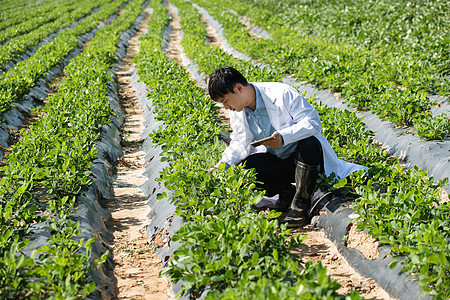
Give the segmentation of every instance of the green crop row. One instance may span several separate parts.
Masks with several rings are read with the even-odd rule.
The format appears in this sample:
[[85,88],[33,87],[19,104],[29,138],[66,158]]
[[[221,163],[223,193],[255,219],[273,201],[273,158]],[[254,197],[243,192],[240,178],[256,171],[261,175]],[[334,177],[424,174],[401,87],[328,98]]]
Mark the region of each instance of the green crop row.
[[434,66],[436,74],[450,75],[450,50],[448,46],[450,36],[448,30],[450,15],[450,4],[447,0],[415,1],[410,2],[389,0],[373,1],[360,0],[354,1],[307,1],[287,0],[275,1],[271,0],[261,1],[247,0],[246,2],[271,11],[276,18],[304,35],[312,35],[333,43],[343,43],[358,47],[362,45],[368,49],[375,49],[380,56],[385,55],[405,56],[421,62],[424,68]]
[[[372,134],[355,114],[348,111],[329,108],[310,99],[321,116],[324,134],[340,158],[370,167],[367,178],[362,171],[351,175],[350,180],[342,179],[336,182],[334,178],[323,178],[324,184],[328,184],[333,188],[339,188],[342,193],[353,194],[358,197],[353,207],[359,215],[359,229],[366,229],[381,242],[389,244],[394,257],[406,256],[407,260],[403,269],[419,278],[422,289],[437,298],[447,298],[450,294],[450,246],[447,240],[450,236],[449,203],[440,204],[440,187],[445,186],[449,179],[442,180],[435,184],[433,178],[428,178],[425,172],[418,169],[404,170],[397,158],[392,157],[373,143]],[[189,33],[198,34],[197,40],[204,42],[201,38],[207,32],[196,27],[195,30],[188,29],[191,24],[200,24],[200,15],[185,21],[181,20],[186,39]],[[227,11],[221,11],[216,4],[197,0],[204,7],[208,9],[213,16],[222,21],[221,16],[231,16]],[[249,33],[245,44],[251,45]],[[231,60],[224,64],[233,65],[235,60]],[[214,69],[204,69],[208,75]],[[201,53],[192,53],[193,58]],[[204,51],[201,44],[198,48]],[[265,50],[270,51],[269,45]],[[273,67],[276,73],[278,68]]]
[[[213,9],[223,25],[229,41],[235,48],[257,59],[270,64],[300,80],[307,81],[321,88],[329,88],[333,91],[341,93],[343,99],[359,110],[370,110],[381,117],[394,123],[399,126],[413,126],[420,137],[427,139],[445,139],[450,133],[450,117],[449,113],[433,117],[430,111],[433,103],[426,97],[427,93],[440,93],[446,95],[450,93],[449,79],[438,73],[435,66],[423,63],[410,57],[380,54],[376,51],[350,45],[327,42],[313,36],[306,36],[285,25],[283,20],[272,16],[272,11],[264,10],[258,6],[235,0],[215,2]],[[234,9],[241,15],[249,16],[255,23],[270,32],[272,39],[251,39],[245,26],[239,22],[238,17],[229,11],[228,7]]]
[[[8,5],[2,5],[0,12],[0,31],[10,27],[35,17],[46,13],[51,10],[54,5],[54,0],[46,0],[36,4],[22,6],[18,3],[11,4],[11,9],[7,9]],[[65,1],[71,1],[67,0]]]
[[0,31],[0,45],[6,41],[14,37],[25,34],[35,29],[40,26],[53,21],[59,18],[64,14],[68,13],[72,11],[77,7],[76,3],[73,3],[65,1],[61,1],[54,5],[52,11],[36,17],[34,18],[28,18],[26,21],[16,25],[8,27],[7,29]]
[[[72,60],[65,69],[66,76],[61,82],[57,93],[50,95],[49,101],[41,111],[43,117],[23,132],[20,141],[12,147],[12,151],[7,157],[6,164],[0,168],[0,298],[17,299],[73,299],[84,298],[94,290],[95,285],[89,277],[89,271],[98,266],[106,259],[107,253],[95,261],[91,259],[92,239],[87,241],[76,237],[80,234],[80,225],[73,216],[77,206],[76,199],[92,183],[90,168],[93,161],[97,156],[96,142],[99,138],[102,126],[110,122],[113,114],[108,101],[108,83],[113,79],[109,71],[118,59],[115,55],[119,41],[120,34],[131,26],[142,11],[143,0],[137,0],[130,2],[119,17],[109,25],[101,28],[82,53]],[[34,250],[30,257],[23,253],[29,243],[29,238],[37,225],[44,225],[50,234],[45,244]]]
[[8,62],[17,58],[22,54],[44,40],[50,35],[70,25],[74,22],[92,13],[92,10],[97,7],[112,1],[100,0],[96,1],[82,1],[76,4],[76,8],[70,12],[64,13],[53,22],[49,22],[35,30],[23,35],[17,36],[0,47],[0,68],[3,69]]
[[[165,126],[150,134],[153,142],[164,150],[164,158],[171,165],[162,171],[160,180],[174,193],[171,199],[177,207],[176,211],[187,221],[172,238],[183,243],[175,252],[169,264],[162,272],[176,282],[180,280],[186,281],[179,294],[186,293],[192,297],[198,297],[206,291],[208,299],[245,299],[249,298],[266,299],[292,298],[323,299],[359,299],[356,291],[344,297],[339,295],[335,291],[340,286],[329,278],[321,264],[306,263],[303,267],[299,267],[299,257],[289,250],[302,242],[296,238],[288,239],[289,233],[285,225],[279,226],[275,213],[266,214],[253,211],[250,205],[260,200],[262,194],[254,190],[254,172],[233,166],[227,170],[209,173],[208,169],[213,166],[223,150],[223,144],[219,140],[220,120],[217,115],[217,107],[189,77],[188,72],[166,57],[162,49],[163,30],[169,21],[166,9],[158,3],[152,2],[153,16],[149,24],[149,33],[141,38],[141,49],[135,60],[141,80],[146,84],[157,120],[164,120]],[[183,5],[181,21],[198,30],[203,30],[201,24],[191,23]],[[245,70],[250,74],[254,70],[254,76],[274,76],[250,66]],[[208,57],[214,62],[222,60],[220,55]],[[190,41],[189,32],[184,35]]]
[[34,55],[27,59],[16,64],[14,68],[3,74],[0,78],[0,113],[4,112],[11,107],[12,103],[16,102],[21,100],[22,96],[26,94],[39,78],[45,75],[48,70],[59,63],[67,54],[79,44],[78,37],[83,34],[90,32],[98,26],[100,21],[103,21],[112,15],[117,12],[118,8],[128,0],[116,0],[109,4],[110,0],[99,0],[103,5],[100,11],[90,15],[82,22],[77,25],[73,28],[62,32],[51,42],[39,48]]
[[34,0],[20,0],[16,1],[12,0],[4,0],[6,1],[2,1],[2,6],[0,7],[1,17],[2,20],[8,17],[7,15],[3,15],[3,12],[8,12],[11,10],[17,9],[21,9],[24,6],[28,5],[28,3]]
[[[212,47],[207,43],[204,43],[205,35],[199,34],[195,34],[198,28],[194,27],[188,27],[183,30],[192,30],[193,34],[188,34],[184,37],[183,42],[184,51],[198,66],[200,71],[206,74],[210,74],[210,71],[215,69],[219,65],[223,65],[232,59],[231,55],[218,48]],[[267,70],[261,69],[250,62],[240,60],[242,61],[236,61],[236,68],[247,71],[244,75],[251,75],[255,80],[270,81],[277,81],[282,79],[283,75],[275,72],[267,72]],[[217,60],[212,61],[210,57],[217,57]]]
[[14,7],[14,4],[16,7],[20,7],[27,4],[28,3],[32,1],[33,0],[21,0],[17,1],[9,0],[4,0],[6,1],[2,1],[2,6],[0,9],[0,11],[7,10],[8,10]]

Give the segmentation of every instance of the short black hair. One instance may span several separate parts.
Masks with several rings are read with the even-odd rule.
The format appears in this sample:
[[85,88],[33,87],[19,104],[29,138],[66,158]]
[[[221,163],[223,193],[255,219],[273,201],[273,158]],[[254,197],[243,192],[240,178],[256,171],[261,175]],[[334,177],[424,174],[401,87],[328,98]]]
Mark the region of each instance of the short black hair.
[[244,86],[248,86],[248,81],[240,72],[233,68],[229,66],[225,66],[217,69],[212,73],[209,79],[208,86],[208,92],[211,98],[215,101],[229,93],[234,93],[234,87],[238,82]]

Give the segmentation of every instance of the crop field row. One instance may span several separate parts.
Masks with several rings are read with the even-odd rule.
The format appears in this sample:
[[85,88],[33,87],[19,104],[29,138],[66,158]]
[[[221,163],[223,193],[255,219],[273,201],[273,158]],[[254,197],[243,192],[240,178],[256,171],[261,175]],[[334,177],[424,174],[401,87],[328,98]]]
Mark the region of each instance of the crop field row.
[[[89,17],[72,27],[76,27],[79,28],[83,26],[82,24],[92,24],[95,19],[93,15],[102,17],[114,8],[114,2],[109,7],[105,6],[112,1],[95,1],[93,2],[79,2],[77,8],[73,11],[62,16],[53,22],[50,22],[27,34],[20,36],[9,41],[0,47],[1,52],[0,59],[0,66],[4,71],[7,63],[16,59],[21,55],[45,39],[49,41],[48,37],[52,34],[57,32],[71,25],[76,21],[88,15]],[[100,5],[104,5],[104,7],[94,15],[91,11]],[[66,31],[69,32],[76,33],[77,29],[68,28],[72,30],[66,30],[61,33],[62,36],[67,35]]]
[[[219,115],[217,106],[199,85],[203,81],[189,73],[190,67],[196,67],[201,76],[206,76],[220,66],[229,65],[239,70],[251,81],[281,81],[288,76],[338,93],[342,99],[359,110],[368,110],[424,139],[448,141],[450,130],[449,113],[433,116],[430,95],[449,96],[448,2],[402,4],[388,0],[340,2],[226,0],[218,1],[195,0],[150,1],[151,13],[147,33],[142,36],[134,63],[151,102],[148,108],[163,125],[149,134],[152,144],[162,150],[162,161],[168,162],[156,181],[169,190],[154,197],[174,205],[182,224],[172,237],[173,255],[164,258],[161,274],[181,286],[178,296],[184,298],[229,299],[361,299],[357,291],[338,292],[339,284],[331,278],[321,263],[305,262],[293,251],[301,246],[305,237],[295,235],[277,220],[281,213],[255,211],[252,205],[260,201],[264,193],[255,189],[256,172],[236,166],[208,173],[226,147],[221,133],[228,129]],[[120,35],[134,25],[148,3],[143,0],[54,1],[4,0],[0,8],[0,77],[0,122],[7,125],[5,116],[54,67],[62,63],[75,48],[80,53],[65,66],[56,90],[35,113],[36,121],[18,133],[18,140],[0,163],[0,298],[15,299],[56,299],[99,298],[101,293],[93,274],[113,256],[107,251],[97,255],[95,239],[85,233],[78,208],[82,206],[79,199],[105,175],[92,170],[95,164],[114,165],[117,159],[98,148],[108,123],[118,125],[121,114],[111,95],[116,94],[114,67],[118,62],[118,50],[124,46]],[[401,161],[378,146],[373,134],[355,112],[328,107],[313,97],[307,98],[320,114],[324,135],[341,159],[367,166],[368,172],[357,172],[344,179],[321,176],[320,184],[351,199],[352,219],[358,227],[389,248],[394,261],[390,268],[400,267],[424,293],[435,299],[448,299],[450,295],[450,202],[442,197],[442,187],[448,185],[448,178],[436,180],[417,167],[405,169]],[[182,50],[193,64],[184,68],[168,56],[165,47],[170,19],[169,10],[179,17],[182,34]],[[205,24],[213,20],[220,25],[228,44],[244,54],[246,58],[237,58],[209,40]],[[249,29],[254,24],[267,31],[265,36],[255,36]]]
[[4,4],[0,9],[0,29],[3,30],[11,26],[13,26],[37,17],[51,11],[55,4],[53,0],[42,1],[36,5],[30,5],[20,6],[20,4],[15,2],[13,5],[13,9],[7,9],[8,5]]
[[[112,112],[108,100],[108,87],[112,78],[109,71],[117,60],[116,53],[120,34],[131,26],[142,11],[143,0],[135,0],[128,3],[121,15],[109,24],[98,30],[83,52],[70,62],[64,71],[66,75],[61,82],[57,93],[51,95],[41,112],[43,116],[24,133],[18,143],[14,145],[4,164],[0,169],[1,236],[0,287],[2,298],[45,298],[52,297],[58,299],[83,298],[94,291],[95,284],[90,277],[92,271],[106,259],[107,253],[95,261],[91,257],[93,239],[86,240],[77,238],[80,234],[80,224],[74,216],[77,205],[77,198],[92,181],[90,167],[97,154],[95,143],[99,138],[102,127],[111,121]],[[44,228],[48,236],[45,243],[34,249],[27,249],[31,238],[39,228]]]
[[[375,50],[377,56],[389,55],[391,60],[395,59],[399,60],[411,58],[418,61],[416,68],[421,67],[443,77],[450,75],[449,63],[448,34],[449,11],[450,7],[448,1],[407,2],[377,1],[355,1],[351,3],[346,1],[338,2],[319,1],[315,2],[282,0],[284,1],[266,1],[258,2],[258,6],[264,9],[271,9],[276,15],[275,19],[282,21],[286,25],[305,35],[312,35],[333,43],[343,43],[369,50]],[[242,1],[255,6],[255,1],[250,0]]]
[[0,59],[0,66],[3,71],[5,70],[8,63],[9,62],[16,60],[23,54],[44,40],[49,41],[49,36],[71,25],[76,21],[90,14],[92,10],[102,4],[108,3],[104,1],[95,1],[93,2],[79,2],[73,11],[65,13],[54,21],[48,22],[35,30],[25,34],[16,37],[8,41],[0,47],[1,54]]
[[[79,45],[78,37],[91,31],[97,27],[99,21],[105,20],[117,12],[118,8],[126,2],[126,0],[117,0],[103,6],[101,10],[90,15],[83,21],[71,29],[65,30],[52,41],[37,49],[37,51],[29,58],[16,64],[14,68],[5,73],[0,76],[0,113],[4,112],[11,107],[12,103],[18,101],[22,96],[26,94],[39,78],[43,76],[49,69],[58,63],[73,49]],[[110,0],[103,0],[104,4]]]
[[10,16],[6,14],[3,15],[3,13],[8,12],[8,13],[14,10],[20,10],[24,7],[29,5],[37,1],[31,0],[25,0],[13,1],[5,0],[7,1],[2,1],[2,7],[0,8],[0,12],[2,12],[2,18],[0,19],[6,19]]
[[77,8],[74,3],[66,2],[61,2],[56,5],[54,5],[52,11],[43,15],[38,16],[35,18],[28,19],[24,22],[18,24],[14,26],[11,26],[4,30],[0,34],[0,44],[2,44],[6,41],[16,36],[23,35],[35,29],[40,26],[53,21],[60,17],[61,17]]

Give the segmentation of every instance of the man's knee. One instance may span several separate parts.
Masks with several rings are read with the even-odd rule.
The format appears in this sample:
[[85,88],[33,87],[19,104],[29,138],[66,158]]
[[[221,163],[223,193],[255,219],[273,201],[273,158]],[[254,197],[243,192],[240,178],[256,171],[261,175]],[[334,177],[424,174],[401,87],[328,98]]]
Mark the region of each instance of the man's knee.
[[266,157],[270,154],[264,153],[256,153],[249,156],[238,164],[245,166],[244,167],[244,168],[249,169],[253,168],[257,170],[265,167],[270,159],[270,158]]
[[296,159],[301,162],[310,165],[316,165],[323,164],[323,154],[322,147],[319,140],[313,136],[299,141],[296,150]]

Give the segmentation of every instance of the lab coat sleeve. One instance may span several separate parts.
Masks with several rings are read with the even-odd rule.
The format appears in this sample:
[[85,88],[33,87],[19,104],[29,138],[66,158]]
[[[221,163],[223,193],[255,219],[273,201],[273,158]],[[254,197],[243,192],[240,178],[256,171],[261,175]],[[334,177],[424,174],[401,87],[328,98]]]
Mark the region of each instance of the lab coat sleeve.
[[286,126],[278,130],[283,137],[284,144],[286,145],[297,141],[320,133],[322,128],[320,118],[317,112],[302,95],[292,88],[290,88],[285,93],[283,100],[283,104],[291,119]]
[[245,116],[243,112],[230,112],[230,125],[232,129],[231,137],[231,141],[230,143],[223,153],[220,161],[229,165],[236,165],[244,159],[253,152],[254,147],[251,147],[250,142],[253,137],[250,131],[246,126],[246,120]]

